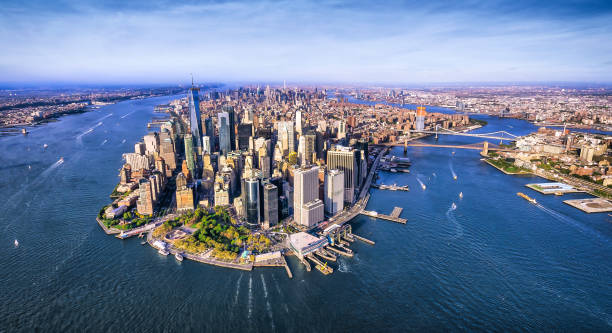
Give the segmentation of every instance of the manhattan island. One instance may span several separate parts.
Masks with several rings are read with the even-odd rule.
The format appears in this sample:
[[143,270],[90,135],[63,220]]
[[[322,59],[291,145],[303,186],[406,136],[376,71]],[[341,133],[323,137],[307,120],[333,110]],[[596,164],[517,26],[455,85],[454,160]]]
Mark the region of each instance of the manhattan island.
[[111,195],[114,201],[100,210],[97,220],[106,233],[122,238],[147,235],[147,242],[164,255],[173,254],[181,262],[184,258],[214,265],[245,270],[260,266],[284,266],[291,277],[284,255],[296,255],[309,271],[312,264],[325,275],[334,271],[328,263],[335,262],[339,255],[353,257],[349,244],[357,239],[373,245],[372,241],[354,234],[348,222],[360,214],[406,224],[398,207],[391,212],[365,211],[371,186],[393,190],[409,190],[389,184],[375,184],[378,170],[408,172],[409,159],[385,157],[389,143],[404,142],[430,135],[430,131],[443,129],[461,132],[480,127],[463,114],[427,113],[424,106],[413,110],[383,105],[374,107],[347,102],[345,96],[314,88],[241,88],[224,92],[212,91],[203,92],[192,86],[186,97],[156,107],[157,116],[149,123],[150,133],[134,146],[134,151],[123,154],[125,162],[119,173],[120,181]]

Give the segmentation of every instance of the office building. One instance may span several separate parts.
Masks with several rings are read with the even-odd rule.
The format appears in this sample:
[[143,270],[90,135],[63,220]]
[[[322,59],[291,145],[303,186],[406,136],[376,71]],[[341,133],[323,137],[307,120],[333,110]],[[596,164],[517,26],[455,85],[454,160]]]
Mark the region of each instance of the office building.
[[187,162],[187,166],[189,170],[191,175],[196,178],[195,169],[196,171],[196,158],[194,150],[193,141],[193,137],[191,133],[187,133],[184,137],[185,151],[185,159]]
[[344,175],[344,183],[345,191],[344,198],[345,202],[352,204],[355,198],[355,191],[358,187],[358,168],[357,157],[356,155],[358,151],[351,148],[337,145],[327,152],[327,167],[331,170],[337,169],[343,171]]
[[344,195],[345,191],[344,180],[344,172],[340,170],[328,170],[325,175],[324,186],[324,203],[325,211],[328,215],[332,216],[336,214],[344,209]]
[[278,200],[278,187],[271,183],[265,183],[263,186],[263,221],[264,227],[269,228],[274,226],[278,223],[279,219]]
[[201,121],[199,101],[199,88],[191,86],[188,94],[189,96],[190,129],[190,132],[193,139],[193,146],[197,154],[201,153],[201,148],[202,146],[200,141],[203,135],[201,127]]
[[139,214],[144,215],[152,216],[154,211],[154,204],[152,196],[152,190],[150,181],[144,180],[144,179],[140,181],[139,186],[138,193],[139,191],[139,197],[137,201],[137,210]]
[[259,180],[256,178],[251,178],[249,179],[245,179],[245,190],[244,201],[246,213],[246,217],[247,223],[253,226],[260,224],[260,207]]
[[426,114],[426,108],[423,106],[419,106],[417,107],[416,120],[416,125],[415,129],[418,131],[423,131],[424,129],[424,122]]
[[318,198],[319,188],[318,173],[319,169],[318,165],[313,167],[304,167],[294,170],[294,192],[293,196],[294,216],[295,223],[305,226],[309,228],[314,226],[323,220],[324,216],[324,206],[322,201]]

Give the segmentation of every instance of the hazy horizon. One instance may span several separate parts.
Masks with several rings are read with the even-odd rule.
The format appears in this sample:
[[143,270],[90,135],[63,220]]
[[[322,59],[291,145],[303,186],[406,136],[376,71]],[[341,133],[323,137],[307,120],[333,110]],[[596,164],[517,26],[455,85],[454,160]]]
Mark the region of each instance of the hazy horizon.
[[409,1],[393,1],[377,4],[359,1],[282,1],[189,1],[178,4],[163,0],[122,2],[118,1],[30,0],[19,3],[6,3],[0,15],[0,40],[5,50],[0,56],[0,80],[4,85],[37,84],[187,84],[191,72],[198,82],[292,82],[296,84],[322,83],[391,85],[424,84],[528,83],[541,82],[608,83],[612,81],[612,3],[604,1],[459,1],[455,2],[431,1],[425,4]]

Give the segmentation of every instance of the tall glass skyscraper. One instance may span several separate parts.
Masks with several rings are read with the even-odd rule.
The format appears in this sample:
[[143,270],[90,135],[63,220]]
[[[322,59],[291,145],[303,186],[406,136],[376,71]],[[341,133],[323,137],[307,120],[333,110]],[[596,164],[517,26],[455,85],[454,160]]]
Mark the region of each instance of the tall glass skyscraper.
[[219,149],[221,153],[225,155],[231,151],[230,135],[229,116],[227,112],[218,112],[219,134]]
[[193,145],[198,154],[202,148],[201,139],[203,135],[201,127],[201,123],[199,103],[199,88],[192,86],[189,91],[189,99],[190,121],[190,128],[193,139]]

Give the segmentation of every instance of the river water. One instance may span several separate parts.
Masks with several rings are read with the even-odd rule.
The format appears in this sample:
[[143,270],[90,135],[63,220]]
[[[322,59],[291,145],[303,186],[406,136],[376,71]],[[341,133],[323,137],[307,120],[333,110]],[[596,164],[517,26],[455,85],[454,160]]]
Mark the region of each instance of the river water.
[[[612,330],[612,224],[607,214],[586,214],[562,203],[562,199],[586,197],[580,193],[560,197],[540,195],[523,186],[540,178],[508,176],[481,162],[477,151],[434,148],[410,148],[407,155],[413,162],[410,174],[380,173],[380,183],[410,185],[411,192],[373,190],[367,209],[387,214],[396,206],[403,207],[407,225],[363,217],[354,219],[354,232],[376,241],[375,247],[356,242],[354,259],[340,258],[332,275],[323,277],[318,271],[307,272],[293,259],[289,263],[295,277],[290,281],[283,269],[257,269],[248,273],[165,257],[134,239],[124,241],[105,235],[94,220],[99,208],[109,202],[108,196],[116,183],[122,155],[145,134],[155,105],[169,101],[170,97],[121,102],[87,113],[63,117],[59,121],[31,129],[28,136],[0,137],[0,210],[0,331],[210,331],[268,331],[291,332],[334,331],[513,330]],[[503,129],[516,134],[526,134],[535,128],[525,121],[482,117],[490,123],[478,131],[487,132]],[[476,138],[441,137],[438,142],[449,144],[477,142]],[[541,205],[535,206],[516,196],[520,190],[536,198]],[[403,157],[403,148],[396,148],[392,153]]]

